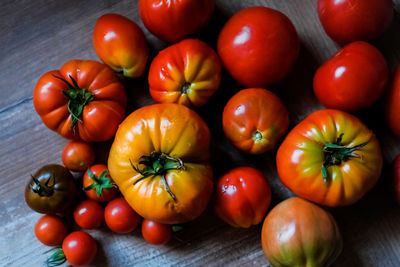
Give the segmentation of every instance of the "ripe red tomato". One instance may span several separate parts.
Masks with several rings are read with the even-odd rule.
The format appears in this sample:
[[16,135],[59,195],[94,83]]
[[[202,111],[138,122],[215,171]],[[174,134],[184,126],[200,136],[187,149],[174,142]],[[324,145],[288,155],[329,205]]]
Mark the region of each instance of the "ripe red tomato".
[[86,60],[71,60],[63,65],[60,70],[56,70],[45,73],[38,81],[34,90],[33,97],[33,103],[36,110],[45,125],[52,130],[57,132],[62,136],[69,139],[80,139],[87,142],[95,142],[104,141],[113,137],[120,123],[124,117],[126,102],[127,100],[125,90],[115,73],[105,65],[96,61]]
[[122,234],[128,233],[133,231],[137,227],[140,222],[141,218],[129,205],[122,196],[121,198],[117,198],[109,202],[106,207],[104,215],[105,217],[105,221],[108,227],[114,232]]
[[398,205],[400,205],[400,153],[395,159],[392,165],[392,182],[394,197]]
[[95,26],[93,34],[93,43],[96,53],[102,61],[115,71],[119,72],[122,71],[124,76],[134,78],[141,76],[143,74],[148,58],[148,45],[144,34],[140,27],[136,23],[125,17],[117,14],[105,14],[98,19]]
[[163,245],[167,243],[171,238],[172,234],[171,226],[166,224],[162,224],[151,220],[145,219],[144,219],[142,223],[142,234],[145,240],[149,243],[155,245]]
[[247,8],[240,11],[229,20],[222,29],[218,38],[218,52],[224,66],[233,77],[238,82],[248,87],[264,87],[280,81],[288,74],[297,58],[299,53],[300,45],[299,39],[295,28],[290,20],[281,12],[268,8],[259,6]]
[[395,73],[390,87],[386,96],[385,103],[385,110],[386,120],[391,131],[398,137],[400,137],[400,66],[398,66]]
[[63,220],[59,217],[54,215],[43,215],[38,221],[35,226],[35,234],[38,240],[45,245],[50,246],[54,246],[61,245],[65,237],[68,233],[67,227]]
[[259,224],[262,220],[270,204],[271,198],[271,190],[268,182],[261,172],[253,168],[247,167],[237,167],[218,179],[214,199],[214,211],[220,218],[232,226],[247,228],[253,225]]
[[335,41],[342,44],[346,44],[355,41],[365,41],[379,37],[390,25],[393,17],[394,9],[392,0],[318,0],[318,15],[325,32]]
[[196,39],[186,39],[165,49],[158,54],[153,61],[150,67],[149,74],[149,83],[151,95],[156,102],[163,103],[176,103],[185,105],[191,107],[199,106],[205,104],[209,98],[215,91],[219,87],[221,78],[221,65],[218,57],[214,50],[205,43]]
[[354,111],[369,107],[377,101],[384,91],[389,77],[389,71],[385,59],[378,49],[368,43],[359,41],[349,44],[340,50],[317,70],[314,77],[314,91],[318,99],[325,107],[338,109],[348,111]]
[[287,130],[289,122],[289,117],[286,108],[279,98],[270,91],[260,88],[245,89],[240,91],[231,98],[226,105],[223,112],[223,128],[226,136],[235,146],[243,151],[253,154],[259,154],[265,152],[274,148],[279,140]]
[[90,199],[101,202],[107,202],[113,199],[118,194],[118,190],[116,186],[113,182],[110,175],[109,176],[108,170],[106,165],[97,164],[90,167],[85,173],[83,179],[83,188],[87,197]]
[[66,144],[62,152],[62,160],[65,167],[70,170],[79,172],[84,171],[93,163],[95,159],[95,155],[93,150],[91,146],[85,142],[75,141],[71,141]]
[[214,0],[174,0],[170,1],[148,0],[139,0],[139,13],[142,20],[147,29],[153,34],[164,41],[172,43],[178,42],[200,30],[204,27],[209,20],[214,10]]
[[81,228],[86,229],[94,229],[100,227],[103,221],[104,211],[101,205],[97,202],[93,200],[84,200],[77,205],[74,211],[74,219],[75,221]]

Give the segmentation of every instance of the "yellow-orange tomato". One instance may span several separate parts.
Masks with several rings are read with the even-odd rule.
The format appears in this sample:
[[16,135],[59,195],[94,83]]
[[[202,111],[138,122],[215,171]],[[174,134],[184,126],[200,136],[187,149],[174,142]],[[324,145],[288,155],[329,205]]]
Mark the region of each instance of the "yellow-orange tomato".
[[135,211],[144,218],[167,224],[181,223],[192,220],[201,214],[208,203],[211,193],[213,184],[212,179],[212,170],[209,163],[209,150],[210,134],[207,125],[196,113],[183,105],[175,104],[156,104],[138,109],[127,117],[120,126],[109,154],[108,165],[110,173],[126,200]]
[[332,206],[339,206],[350,205],[357,201],[374,186],[380,176],[383,161],[379,143],[373,132],[366,127],[359,119],[345,112],[334,110],[320,110],[311,114],[294,128],[288,135],[280,147],[277,154],[277,170],[283,184],[296,194],[301,197],[323,205]]
[[154,100],[161,103],[177,103],[192,107],[203,105],[215,91],[219,87],[221,78],[221,64],[215,51],[205,43],[196,39],[186,39],[163,50],[155,58],[152,63],[149,72],[149,79],[150,92]]
[[320,207],[298,197],[293,197],[280,203],[272,209],[266,218],[263,225],[261,237],[263,250],[270,263],[274,266],[328,266],[333,263],[342,251],[342,238],[338,227],[334,218]]
[[105,14],[98,19],[95,26],[93,34],[93,43],[96,53],[102,61],[115,71],[119,72],[122,71],[124,76],[134,78],[141,76],[143,74],[148,58],[148,45],[144,34],[140,27],[136,23],[125,17],[117,14]]

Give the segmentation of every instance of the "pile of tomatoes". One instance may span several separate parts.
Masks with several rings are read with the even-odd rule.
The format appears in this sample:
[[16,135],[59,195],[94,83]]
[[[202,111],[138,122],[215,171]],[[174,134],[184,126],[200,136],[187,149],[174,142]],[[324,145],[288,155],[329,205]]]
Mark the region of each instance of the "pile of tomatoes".
[[[77,231],[69,234],[62,216],[67,217],[71,210],[76,225],[83,229],[95,229],[105,223],[111,231],[123,234],[136,230],[142,219],[142,235],[149,243],[159,245],[167,243],[172,235],[172,227],[196,219],[210,205],[217,216],[234,227],[248,228],[264,221],[261,237],[264,253],[273,266],[329,266],[342,251],[342,237],[334,218],[317,204],[333,207],[351,205],[363,197],[377,182],[381,174],[383,159],[378,139],[356,116],[347,113],[370,107],[382,96],[389,82],[389,71],[385,59],[378,49],[366,42],[380,36],[391,23],[393,12],[392,0],[318,0],[318,14],[326,33],[343,47],[316,71],[314,79],[314,92],[321,103],[328,108],[314,112],[287,133],[290,118],[284,102],[266,88],[283,80],[290,72],[299,54],[300,40],[296,30],[289,18],[277,10],[260,6],[243,9],[229,19],[220,32],[216,51],[200,39],[186,39],[205,27],[214,11],[214,0],[157,1],[139,0],[140,16],[149,32],[171,45],[160,52],[151,62],[148,75],[149,93],[158,104],[141,107],[125,117],[127,97],[121,78],[114,72],[121,72],[127,79],[143,76],[148,59],[148,46],[144,33],[136,23],[120,15],[107,13],[98,19],[93,32],[94,49],[103,63],[89,60],[71,60],[58,69],[44,74],[37,82],[33,98],[35,109],[46,126],[72,141],[66,145],[62,153],[63,165],[46,165],[34,174],[25,190],[26,203],[35,211],[46,214],[35,224],[36,237],[47,246],[63,246],[46,261],[53,266],[67,261],[73,265],[90,264],[97,252],[96,242],[87,232]],[[220,86],[222,67],[244,87],[225,104],[221,124],[226,137],[237,149],[249,154],[262,154],[279,147],[276,157],[277,170],[282,183],[298,196],[282,201],[266,215],[271,201],[271,191],[268,181],[260,171],[249,167],[236,167],[214,181],[212,174],[210,144],[211,135],[207,124],[193,109],[205,104]],[[400,70],[398,70],[386,98],[387,123],[394,133],[400,136]],[[109,154],[107,165],[95,164],[96,155],[89,143],[105,141],[114,138]],[[82,181],[74,179],[69,171],[84,173]],[[400,179],[396,179],[395,184],[398,200]],[[85,199],[77,203],[83,194]]]

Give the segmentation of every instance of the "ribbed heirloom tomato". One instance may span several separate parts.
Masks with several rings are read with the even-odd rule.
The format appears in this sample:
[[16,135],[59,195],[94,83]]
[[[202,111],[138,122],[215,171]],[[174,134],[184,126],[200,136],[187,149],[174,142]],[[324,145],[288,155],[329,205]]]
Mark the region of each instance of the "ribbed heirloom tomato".
[[370,130],[357,118],[345,112],[330,109],[316,111],[308,116],[291,131],[283,142],[278,151],[276,160],[278,173],[283,184],[296,194],[301,197],[323,205],[332,206],[339,206],[350,205],[357,201],[374,186],[380,176],[383,160],[379,143],[374,133]]
[[102,61],[114,70],[118,72],[122,71],[124,76],[134,78],[141,76],[143,74],[148,58],[148,45],[144,34],[140,27],[136,23],[125,17],[117,14],[105,14],[98,19],[95,26],[93,34],[93,43],[96,53]]
[[145,218],[167,224],[173,224],[187,222],[199,216],[205,209],[210,197],[212,189],[212,171],[209,161],[209,152],[210,132],[205,122],[193,111],[183,105],[175,104],[155,104],[138,109],[129,115],[120,126],[109,154],[108,165],[111,175],[127,201],[138,214]]
[[165,49],[158,54],[153,61],[150,67],[149,74],[149,83],[151,95],[156,102],[167,103],[177,103],[192,107],[203,105],[215,91],[219,87],[221,78],[221,65],[218,57],[214,50],[205,43],[196,39],[186,39]]
[[114,136],[118,126],[124,117],[126,102],[126,94],[124,88],[113,71],[103,64],[95,61],[87,60],[71,60],[63,65],[60,70],[56,70],[45,73],[38,81],[34,90],[33,97],[33,103],[36,110],[45,125],[52,130],[57,132],[62,136],[69,139],[81,139],[87,142],[95,142],[107,140]]
[[142,20],[147,29],[156,36],[164,41],[172,43],[178,42],[200,30],[204,27],[209,20],[214,10],[214,0],[139,0],[139,13]]
[[279,140],[287,130],[289,122],[289,117],[286,108],[279,98],[270,91],[260,88],[248,88],[240,91],[231,98],[226,105],[223,112],[223,128],[226,136],[235,146],[243,151],[253,154],[258,154],[263,153],[274,148]]

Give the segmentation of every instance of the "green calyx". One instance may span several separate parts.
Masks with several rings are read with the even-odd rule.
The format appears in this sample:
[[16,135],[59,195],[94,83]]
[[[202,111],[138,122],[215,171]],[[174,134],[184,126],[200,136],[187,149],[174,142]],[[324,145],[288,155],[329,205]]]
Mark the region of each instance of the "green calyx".
[[252,137],[255,142],[259,142],[263,140],[263,135],[260,131],[256,130],[252,135]]
[[181,88],[182,94],[186,94],[190,93],[190,91],[192,84],[188,82],[185,81],[182,86]]
[[55,249],[57,250],[46,260],[46,265],[49,267],[53,267],[61,265],[65,262],[66,262],[66,258],[64,253],[62,249],[60,248],[53,248],[49,250],[44,253],[47,253]]
[[103,188],[111,188],[115,186],[108,177],[106,177],[108,173],[108,170],[104,170],[99,176],[97,176],[88,168],[87,172],[89,176],[93,181],[93,183],[83,189],[84,191],[88,191],[94,189],[96,190],[97,197],[101,197]]
[[165,177],[166,173],[170,170],[186,170],[182,160],[178,158],[171,157],[164,153],[154,151],[148,156],[142,156],[139,165],[144,165],[144,168],[140,169],[134,166],[130,159],[129,161],[132,167],[135,171],[142,175],[142,176],[133,183],[136,184],[146,178],[156,176],[160,176],[164,185],[165,189],[169,194],[174,201],[177,201],[175,196],[170,189]]
[[[31,176],[32,180],[33,178],[34,184],[32,185],[30,185],[31,190],[35,193],[39,194],[40,197],[47,197],[53,195],[54,191],[54,186],[56,182],[55,180],[55,176],[54,174],[44,183],[40,182],[39,180],[32,175]],[[48,185],[52,177],[53,178],[53,182],[52,185]]]
[[343,161],[347,161],[351,157],[361,158],[362,157],[354,152],[363,147],[369,143],[367,142],[351,147],[346,147],[341,144],[342,140],[344,134],[342,133],[337,139],[335,143],[328,143],[330,142],[325,143],[323,150],[324,154],[324,163],[321,168],[322,173],[324,180],[325,185],[328,179],[328,173],[327,168],[334,165],[340,165]]
[[77,122],[83,122],[80,118],[84,108],[87,104],[95,99],[94,95],[86,89],[80,88],[75,80],[74,80],[70,74],[69,77],[72,82],[72,84],[66,80],[57,76],[53,76],[58,79],[59,79],[68,85],[69,89],[62,92],[68,99],[68,110],[72,118],[71,123],[71,128],[74,128]]

